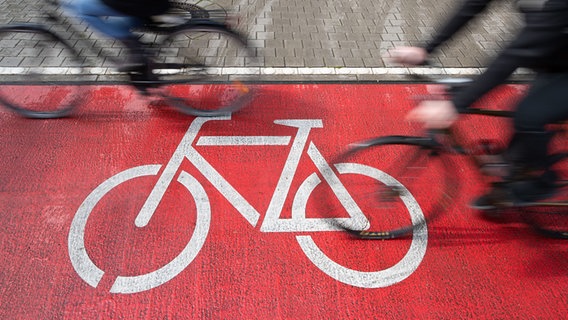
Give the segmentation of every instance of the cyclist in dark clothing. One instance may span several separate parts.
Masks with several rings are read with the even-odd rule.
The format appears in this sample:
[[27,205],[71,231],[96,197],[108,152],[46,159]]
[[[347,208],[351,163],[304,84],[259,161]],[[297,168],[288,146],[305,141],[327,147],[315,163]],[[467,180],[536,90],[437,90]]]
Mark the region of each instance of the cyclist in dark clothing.
[[[527,94],[517,106],[513,121],[514,133],[503,156],[510,165],[511,170],[502,188],[507,190],[494,190],[474,201],[472,207],[479,209],[492,209],[502,202],[516,204],[544,199],[554,194],[556,175],[548,165],[548,146],[553,134],[547,131],[547,125],[568,119],[568,0],[518,0],[518,6],[524,17],[524,26],[513,40],[498,54],[485,71],[468,86],[454,95],[450,101],[425,101],[407,115],[409,119],[423,122],[427,128],[443,128],[451,126],[458,116],[459,112],[464,111],[484,95],[497,86],[504,83],[515,70],[521,67],[533,69],[536,75]],[[473,18],[485,9],[492,0],[466,0],[429,43],[422,47],[398,47],[391,51],[391,58],[396,62],[406,64],[420,64],[443,43],[449,39]],[[502,196],[503,192],[507,195],[505,200]],[[521,179],[519,172],[524,172]]]
[[139,42],[137,38],[131,33],[131,29],[140,25],[143,19],[153,16],[165,13],[170,7],[169,0],[75,0],[73,6],[76,13],[93,27],[104,34],[120,41],[129,49],[130,66],[123,66],[122,69],[126,71],[137,68],[146,64],[146,58]]

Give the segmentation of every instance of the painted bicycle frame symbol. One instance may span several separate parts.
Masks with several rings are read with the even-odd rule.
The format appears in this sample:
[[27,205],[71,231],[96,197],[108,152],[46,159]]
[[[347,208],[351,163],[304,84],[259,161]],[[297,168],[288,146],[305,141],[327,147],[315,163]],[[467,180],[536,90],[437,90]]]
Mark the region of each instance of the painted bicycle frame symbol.
[[[182,251],[170,262],[158,269],[148,273],[134,276],[118,276],[110,289],[110,293],[137,293],[157,287],[174,278],[192,262],[203,246],[209,232],[211,217],[211,207],[206,191],[198,180],[185,171],[178,172],[183,160],[187,158],[197,169],[232,205],[253,227],[257,225],[261,214],[197,151],[196,147],[217,146],[292,146],[259,230],[263,232],[307,232],[338,231],[326,218],[306,218],[306,206],[311,193],[322,182],[316,171],[306,178],[295,193],[292,207],[291,218],[281,218],[281,214],[302,154],[308,145],[306,152],[325,181],[336,195],[348,214],[349,223],[364,228],[368,221],[346,189],[312,141],[308,141],[310,130],[324,127],[321,119],[299,119],[275,120],[274,124],[297,128],[296,136],[201,136],[197,139],[199,131],[206,122],[231,120],[230,116],[210,118],[195,118],[161,174],[134,222],[137,227],[143,227],[148,224],[168,187],[174,180],[183,185],[194,198],[196,206],[196,225],[191,238]],[[403,280],[415,271],[425,255],[427,240],[426,230],[414,234],[411,244],[405,256],[396,264],[386,269],[371,272],[354,270],[341,265],[331,259],[319,248],[310,235],[296,235],[296,240],[308,259],[327,275],[343,283],[364,288],[376,288],[389,286]],[[157,175],[163,165],[151,164],[127,169],[109,178],[91,192],[78,209],[71,225],[68,241],[70,259],[77,274],[92,287],[97,287],[104,274],[88,255],[85,244],[85,230],[90,214],[101,199],[119,185],[135,178]],[[385,183],[398,183],[394,178],[375,168],[355,163],[336,164],[338,174],[360,174]],[[423,214],[414,198],[411,196],[403,200],[408,209],[412,219],[424,219]]]

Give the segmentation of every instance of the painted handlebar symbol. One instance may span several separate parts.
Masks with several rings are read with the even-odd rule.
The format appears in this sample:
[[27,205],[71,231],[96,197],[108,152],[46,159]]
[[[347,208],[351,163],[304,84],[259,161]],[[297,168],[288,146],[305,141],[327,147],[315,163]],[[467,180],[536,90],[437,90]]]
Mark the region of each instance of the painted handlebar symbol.
[[[291,145],[289,153],[260,228],[261,232],[304,232],[335,231],[340,230],[326,218],[306,218],[307,202],[314,189],[322,182],[316,172],[307,177],[294,196],[291,218],[283,219],[281,214],[302,154],[307,145],[307,154],[349,215],[344,221],[361,228],[369,224],[363,213],[313,142],[308,141],[310,131],[314,128],[323,128],[323,122],[318,119],[290,119],[273,121],[278,125],[297,128],[296,136],[202,136],[196,139],[201,128],[207,121],[231,120],[229,116],[211,118],[196,118],[191,124],[160,176],[134,222],[137,227],[143,227],[148,224],[168,188],[174,181],[181,184],[194,197],[196,208],[196,224],[191,238],[179,254],[171,261],[158,269],[148,273],[134,276],[118,276],[110,289],[110,293],[137,293],[157,287],[171,280],[189,266],[201,250],[209,232],[211,217],[211,207],[206,191],[197,179],[185,171],[178,172],[184,159],[188,159],[197,169],[232,205],[252,226],[256,226],[260,218],[260,213],[193,147],[220,146],[284,146]],[[296,239],[305,255],[324,273],[340,282],[361,288],[374,288],[390,286],[405,279],[417,269],[425,254],[427,243],[427,230],[423,227],[414,231],[411,245],[403,258],[390,268],[376,271],[361,271],[348,268],[332,260],[319,248],[310,235],[297,235]],[[88,255],[85,243],[85,232],[89,216],[104,196],[123,183],[140,177],[157,176],[163,165],[154,164],[135,167],[121,172],[106,180],[91,192],[79,207],[70,227],[68,246],[71,263],[79,276],[92,287],[98,287],[104,273]],[[358,174],[386,183],[402,185],[392,177],[374,167],[353,163],[336,164],[338,174]],[[423,213],[413,197],[408,196],[402,199],[412,219],[423,219]]]

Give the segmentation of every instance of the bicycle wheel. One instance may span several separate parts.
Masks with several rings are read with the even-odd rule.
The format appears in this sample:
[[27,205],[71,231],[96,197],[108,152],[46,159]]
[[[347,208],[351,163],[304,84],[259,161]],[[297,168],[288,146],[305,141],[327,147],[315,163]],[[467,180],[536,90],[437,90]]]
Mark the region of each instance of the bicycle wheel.
[[80,101],[82,97],[82,88],[75,82],[83,75],[82,61],[76,50],[55,34],[38,25],[16,25],[0,28],[0,56],[3,56],[1,69],[2,79],[0,86],[0,103],[24,117],[33,118],[56,118],[68,115]]
[[232,113],[247,105],[257,93],[253,82],[258,69],[253,67],[257,64],[253,48],[248,47],[244,38],[223,26],[211,23],[202,25],[191,25],[170,34],[161,45],[153,70],[159,77],[159,82],[163,89],[162,93],[172,105],[184,113],[197,116],[214,116]]
[[223,8],[219,4],[207,1],[200,1],[196,3],[192,3],[175,1],[170,1],[170,9],[169,14],[179,18],[177,21],[183,21],[185,23],[192,19],[212,19],[219,22],[222,22],[226,20],[228,16],[228,12]]
[[[341,204],[332,193],[326,202],[326,215],[333,218],[337,226],[355,236],[364,239],[389,239],[409,236],[444,211],[451,203],[458,191],[458,185],[455,179],[454,168],[445,157],[439,155],[436,142],[430,138],[399,136],[389,136],[375,139],[354,145],[334,161],[333,165],[338,171],[338,177],[354,202],[349,205]],[[345,219],[346,207],[364,214],[367,220],[365,225],[352,219]],[[345,174],[352,163],[356,164],[358,174]]]
[[214,21],[218,23],[224,23],[230,16],[228,12],[222,7],[219,4],[207,1],[200,1],[196,3],[192,3],[175,1],[170,1],[170,7],[167,13],[152,17],[151,23],[142,25],[134,30],[145,33],[164,34],[169,34],[172,28],[177,28],[181,27],[196,20],[203,20]]

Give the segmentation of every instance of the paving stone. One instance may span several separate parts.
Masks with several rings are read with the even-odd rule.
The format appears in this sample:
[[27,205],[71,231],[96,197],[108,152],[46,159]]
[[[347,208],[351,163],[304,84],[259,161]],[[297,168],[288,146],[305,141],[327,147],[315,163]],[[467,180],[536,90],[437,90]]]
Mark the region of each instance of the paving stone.
[[[355,3],[342,0],[185,0],[200,5],[205,3],[237,12],[240,17],[238,28],[250,37],[249,43],[262,57],[262,68],[292,66],[317,68],[322,66],[339,67],[385,67],[382,55],[395,45],[417,45],[424,42],[438,28],[441,21],[454,10],[457,2],[453,0],[359,0]],[[486,14],[467,26],[463,35],[440,48],[433,60],[449,68],[479,68],[510,39],[521,22],[519,14],[513,11],[511,6],[505,2],[492,4]],[[71,25],[53,25],[48,28],[68,40],[80,53],[92,58],[103,52],[113,57],[124,55],[122,44],[99,34],[82,21],[75,19],[66,19]],[[0,24],[31,21],[38,23],[45,23],[41,0],[0,0]],[[0,66],[18,66],[33,50],[14,51],[16,46],[33,46],[38,40],[30,38],[25,42],[12,42],[5,38],[0,40]],[[147,43],[157,40],[156,35],[145,34],[142,39]],[[111,63],[102,57],[93,62],[105,67]],[[55,57],[50,59],[50,64],[56,65],[58,61]],[[25,63],[33,63],[28,59]]]

